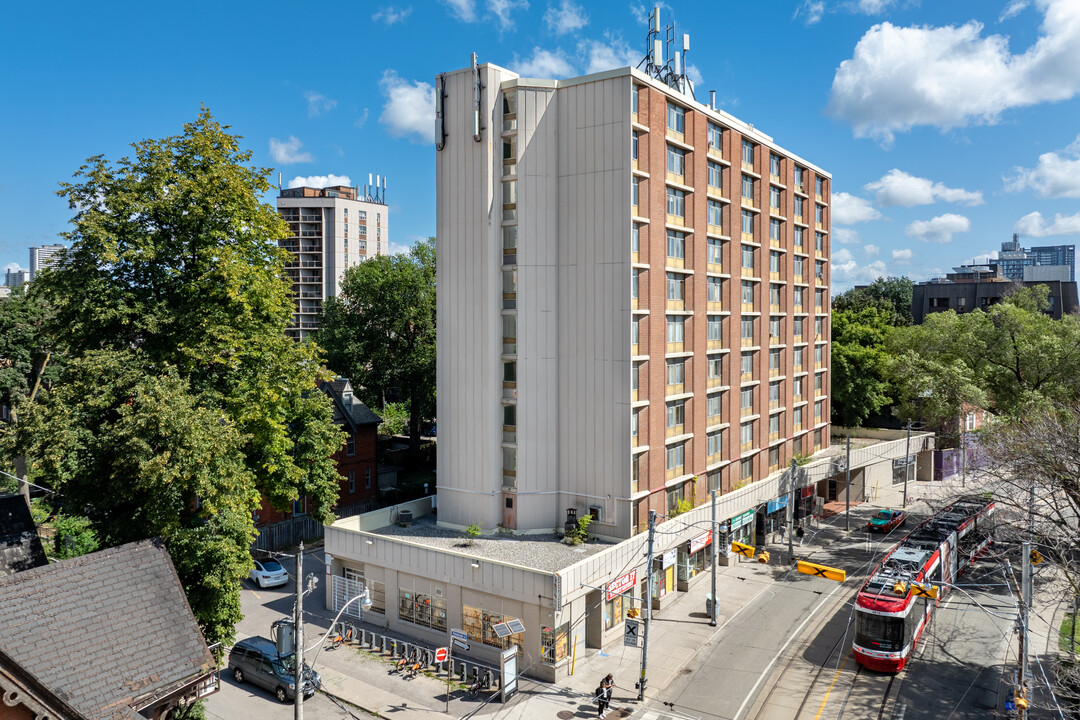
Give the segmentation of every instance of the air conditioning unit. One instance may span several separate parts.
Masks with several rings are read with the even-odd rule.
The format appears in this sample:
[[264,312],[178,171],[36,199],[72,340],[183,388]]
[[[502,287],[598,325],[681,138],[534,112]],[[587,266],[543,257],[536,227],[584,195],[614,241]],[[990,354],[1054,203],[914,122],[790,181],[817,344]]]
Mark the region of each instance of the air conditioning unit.
[[603,522],[603,506],[591,505],[587,508],[589,513],[593,518],[594,522],[601,523]]

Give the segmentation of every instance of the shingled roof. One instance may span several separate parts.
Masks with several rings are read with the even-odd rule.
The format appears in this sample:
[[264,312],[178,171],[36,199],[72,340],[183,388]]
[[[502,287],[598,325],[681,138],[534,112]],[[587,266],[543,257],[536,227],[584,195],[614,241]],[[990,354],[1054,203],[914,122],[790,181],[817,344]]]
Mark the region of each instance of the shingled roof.
[[0,578],[0,650],[54,694],[92,720],[132,720],[141,717],[135,711],[216,669],[216,664],[203,639],[171,561],[161,540],[146,540],[112,548]]
[[45,565],[47,561],[44,551],[29,509],[23,496],[14,494],[0,495],[0,576]]
[[[354,396],[350,379],[338,376],[331,381],[321,383],[322,389],[334,399],[337,413],[345,417],[352,424],[353,428],[358,428],[363,425],[380,424],[383,419]],[[347,402],[346,397],[352,399]]]

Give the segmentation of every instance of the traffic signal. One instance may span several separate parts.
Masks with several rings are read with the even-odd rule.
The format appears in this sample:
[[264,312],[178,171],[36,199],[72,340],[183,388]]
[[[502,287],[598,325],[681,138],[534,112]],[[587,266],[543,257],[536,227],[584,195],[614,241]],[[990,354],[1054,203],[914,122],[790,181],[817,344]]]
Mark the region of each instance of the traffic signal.
[[796,568],[797,572],[810,575],[814,575],[839,582],[844,582],[846,578],[846,572],[845,570],[799,560],[796,564]]
[[907,585],[902,582],[896,582],[893,587],[893,593],[896,595],[901,597],[906,596],[907,592]]
[[639,616],[640,612],[636,607],[632,607],[627,610],[627,617],[632,618],[636,618]]
[[770,556],[768,552],[763,550],[758,556],[757,561],[760,563],[765,564],[769,562]]
[[1044,559],[1043,555],[1036,550],[1032,549],[1029,556],[1032,564],[1037,564],[1041,563]]

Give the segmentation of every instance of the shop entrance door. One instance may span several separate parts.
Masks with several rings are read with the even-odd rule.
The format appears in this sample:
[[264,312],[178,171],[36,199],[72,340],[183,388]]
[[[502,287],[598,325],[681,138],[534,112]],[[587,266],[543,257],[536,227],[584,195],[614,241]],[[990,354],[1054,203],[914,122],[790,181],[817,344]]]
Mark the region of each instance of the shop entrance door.
[[601,648],[603,639],[603,618],[604,604],[599,590],[593,590],[586,594],[586,608],[585,639],[587,648]]

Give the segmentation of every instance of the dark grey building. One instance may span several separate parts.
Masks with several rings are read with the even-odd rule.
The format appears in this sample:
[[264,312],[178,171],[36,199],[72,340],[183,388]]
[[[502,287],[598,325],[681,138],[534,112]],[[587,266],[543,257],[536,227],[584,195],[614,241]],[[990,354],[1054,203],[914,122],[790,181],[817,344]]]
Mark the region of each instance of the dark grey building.
[[1007,278],[997,264],[983,265],[969,265],[956,268],[945,278],[918,284],[913,287],[912,312],[914,322],[920,325],[928,314],[950,310],[960,313],[969,312],[976,309],[986,310],[990,306],[999,302],[1018,286],[1031,287],[1042,285],[1048,286],[1050,307],[1048,312],[1054,319],[1059,319],[1065,314],[1077,313],[1080,307],[1076,282],[1052,281],[1026,282],[1014,282]]

